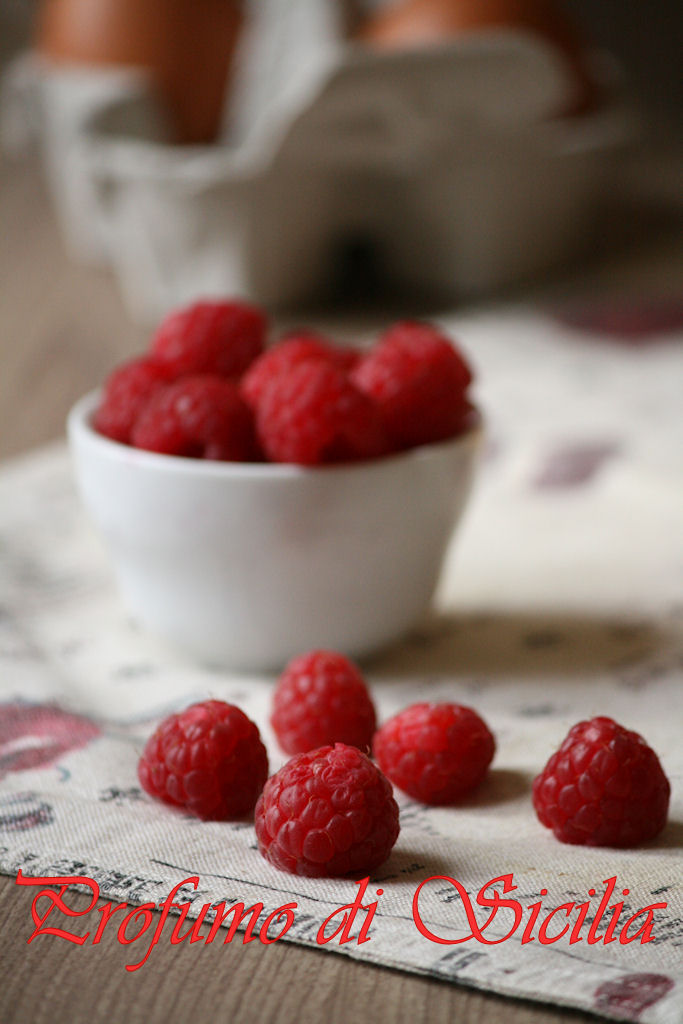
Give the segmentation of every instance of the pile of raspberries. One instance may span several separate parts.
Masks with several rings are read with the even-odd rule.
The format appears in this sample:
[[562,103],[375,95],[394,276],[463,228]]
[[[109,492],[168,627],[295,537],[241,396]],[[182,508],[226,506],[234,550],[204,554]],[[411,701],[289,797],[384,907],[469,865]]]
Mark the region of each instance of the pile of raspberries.
[[[277,683],[272,700],[271,726],[283,751],[294,756],[268,779],[268,758],[257,727],[238,707],[216,700],[204,701],[166,719],[148,741],[137,768],[141,785],[151,796],[208,820],[235,819],[254,811],[258,849],[279,870],[312,877],[365,876],[385,862],[399,835],[399,810],[392,791],[392,783],[413,799],[429,805],[452,806],[463,800],[483,782],[495,752],[495,737],[475,710],[453,703],[417,703],[405,709],[377,729],[375,706],[357,665],[335,651],[313,651],[291,660]],[[533,784],[532,801],[539,819],[561,842],[594,846],[631,847],[654,838],[666,824],[671,787],[654,752],[641,737],[604,716],[576,724]]]
[[240,301],[200,301],[170,314],[153,334],[148,353],[117,367],[107,379],[93,421],[96,431],[115,441],[161,454],[226,461],[291,463],[312,466],[372,459],[417,446],[445,441],[466,431],[476,416],[466,394],[472,378],[468,365],[451,340],[431,324],[406,321],[392,325],[366,355],[353,348],[342,348],[310,330],[288,334],[266,350],[267,320],[261,309]]

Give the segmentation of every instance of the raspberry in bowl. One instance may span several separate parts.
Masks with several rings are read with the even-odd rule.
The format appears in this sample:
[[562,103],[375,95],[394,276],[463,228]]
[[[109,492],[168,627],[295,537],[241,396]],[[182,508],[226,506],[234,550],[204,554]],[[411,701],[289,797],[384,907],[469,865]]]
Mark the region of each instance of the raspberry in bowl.
[[[107,546],[125,604],[135,619],[204,663],[255,671],[278,670],[301,650],[325,649],[360,658],[399,639],[429,607],[450,538],[468,497],[481,439],[480,420],[467,399],[465,375],[452,401],[457,410],[444,437],[442,410],[438,417],[440,436],[415,448],[396,432],[396,409],[403,404],[409,422],[411,389],[424,403],[431,371],[414,358],[397,360],[398,372],[388,357],[363,372],[364,364],[390,337],[361,357],[304,331],[283,357],[272,358],[279,345],[266,347],[256,314],[244,318],[251,334],[234,361],[220,353],[211,337],[211,362],[194,346],[154,342],[142,370],[134,369],[129,381],[83,397],[70,412],[68,430],[80,493]],[[444,355],[429,329],[438,375],[444,377]],[[123,394],[124,408],[103,408],[110,393]],[[176,319],[182,330],[197,321],[206,329],[207,316]],[[379,386],[392,414],[388,417],[371,391]],[[117,424],[115,438],[97,429],[99,422]],[[235,320],[212,313],[211,323]]]

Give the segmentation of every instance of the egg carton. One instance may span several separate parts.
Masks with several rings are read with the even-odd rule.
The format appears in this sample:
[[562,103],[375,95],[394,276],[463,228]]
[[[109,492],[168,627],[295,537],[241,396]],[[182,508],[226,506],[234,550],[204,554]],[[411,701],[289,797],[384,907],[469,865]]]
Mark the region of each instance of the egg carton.
[[212,147],[173,146],[144,74],[124,70],[101,71],[55,68],[28,56],[14,68],[9,111],[32,101],[33,120],[40,122],[48,176],[70,250],[81,258],[108,262],[117,275],[133,318],[149,324],[196,295],[240,294],[274,307],[299,305],[315,299],[328,285],[343,247],[360,243],[375,254],[391,287],[453,298],[493,291],[535,275],[576,254],[590,236],[598,204],[615,170],[615,159],[633,133],[633,118],[618,98],[609,99],[593,114],[572,118],[555,117],[569,99],[571,83],[560,55],[541,40],[509,29],[470,35],[428,50],[379,53],[346,43],[330,3],[300,0],[287,6],[264,0],[243,45],[223,138]]

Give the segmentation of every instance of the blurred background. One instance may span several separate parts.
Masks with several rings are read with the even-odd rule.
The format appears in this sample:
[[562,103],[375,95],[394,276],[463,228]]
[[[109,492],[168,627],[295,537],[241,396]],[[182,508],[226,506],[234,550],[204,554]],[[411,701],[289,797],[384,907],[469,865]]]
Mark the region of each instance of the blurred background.
[[[0,434],[6,455],[59,432],[67,406],[119,359],[139,349],[150,329],[169,309],[202,294],[247,294],[270,309],[346,319],[338,329],[355,337],[392,312],[434,314],[538,295],[554,303],[565,321],[631,335],[675,328],[680,320],[683,135],[683,8],[674,0],[643,5],[604,0],[266,0],[243,4],[230,0],[0,0],[0,142],[0,295],[3,305]],[[30,379],[41,418],[11,402],[19,381]],[[586,309],[585,296],[599,297],[602,307]]]
[[[683,9],[677,0],[655,0],[650,4],[626,3],[621,0],[560,0],[560,4],[582,29],[585,37],[614,54],[624,68],[630,88],[645,109],[648,136],[668,146],[683,141],[683,76],[681,72],[681,53],[683,49]],[[0,63],[6,64],[12,55],[29,44],[40,0],[0,0]]]

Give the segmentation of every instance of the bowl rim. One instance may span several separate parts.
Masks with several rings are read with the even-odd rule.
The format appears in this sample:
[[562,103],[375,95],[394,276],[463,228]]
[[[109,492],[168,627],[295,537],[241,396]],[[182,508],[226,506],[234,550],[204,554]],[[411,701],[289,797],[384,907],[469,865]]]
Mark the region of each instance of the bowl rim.
[[92,425],[91,418],[102,393],[99,387],[87,393],[74,403],[67,416],[67,434],[72,446],[79,441],[84,442],[107,458],[156,471],[209,478],[264,480],[305,480],[370,471],[403,463],[424,462],[453,449],[476,449],[481,443],[485,434],[484,419],[479,408],[475,407],[471,425],[465,432],[445,441],[416,447],[379,458],[322,466],[305,466],[287,463],[253,463],[198,459],[152,452],[136,448],[111,439],[97,432]]

